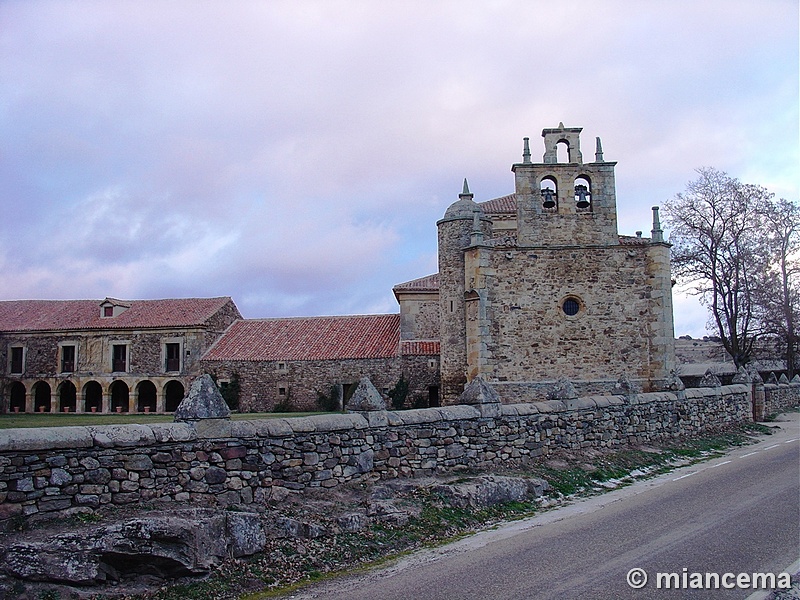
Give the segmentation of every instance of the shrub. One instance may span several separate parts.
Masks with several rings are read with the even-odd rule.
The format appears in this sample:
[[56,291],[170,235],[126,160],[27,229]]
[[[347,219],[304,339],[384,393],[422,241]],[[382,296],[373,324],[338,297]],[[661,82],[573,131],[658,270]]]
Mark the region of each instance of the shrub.
[[409,382],[402,374],[400,378],[392,389],[387,393],[391,401],[392,409],[399,410],[403,409],[408,395],[409,386]]

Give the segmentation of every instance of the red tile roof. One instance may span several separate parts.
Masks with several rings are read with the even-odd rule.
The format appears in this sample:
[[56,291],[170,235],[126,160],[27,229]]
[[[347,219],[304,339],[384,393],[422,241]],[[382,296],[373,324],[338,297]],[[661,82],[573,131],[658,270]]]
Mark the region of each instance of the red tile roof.
[[439,273],[430,275],[399,284],[393,287],[393,291],[439,291]]
[[438,356],[440,353],[440,342],[437,340],[409,340],[400,342],[400,351],[401,355],[433,355]]
[[478,204],[486,214],[516,214],[517,209],[516,194],[513,193],[509,195],[478,203]]
[[105,300],[32,300],[0,301],[0,331],[11,332],[149,328],[198,326],[204,323],[229,302],[231,297],[116,301],[118,305],[131,306],[116,317],[101,317],[100,305]]
[[381,315],[310,317],[243,320],[234,322],[202,359],[208,361],[225,361],[326,360],[349,359],[384,358],[397,356],[400,332],[400,314]]

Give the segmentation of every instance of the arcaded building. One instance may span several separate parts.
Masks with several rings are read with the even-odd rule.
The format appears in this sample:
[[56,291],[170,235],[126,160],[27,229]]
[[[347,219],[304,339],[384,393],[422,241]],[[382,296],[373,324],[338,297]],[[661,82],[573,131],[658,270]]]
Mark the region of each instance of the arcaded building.
[[191,380],[198,375],[200,358],[228,327],[242,316],[230,297],[202,298],[124,301],[110,298],[102,300],[36,300],[0,301],[0,362],[5,368],[0,374],[0,390],[6,410],[14,412],[172,412],[181,401]]

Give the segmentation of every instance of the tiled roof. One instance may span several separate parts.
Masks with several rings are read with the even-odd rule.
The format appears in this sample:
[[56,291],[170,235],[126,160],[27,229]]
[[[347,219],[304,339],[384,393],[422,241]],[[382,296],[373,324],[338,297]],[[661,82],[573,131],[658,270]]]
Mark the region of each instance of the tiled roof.
[[439,291],[439,273],[430,275],[399,284],[393,287],[394,291]]
[[478,203],[478,204],[486,214],[516,214],[517,209],[516,194],[513,193],[509,195]]
[[386,358],[397,356],[400,332],[400,314],[385,315],[310,317],[243,320],[235,321],[202,359],[209,361],[337,360],[342,359]]
[[401,355],[433,355],[438,356],[440,353],[440,342],[437,340],[409,340],[400,342],[400,351]]
[[103,329],[117,329],[195,326],[203,324],[226,304],[231,301],[230,297],[200,298],[120,301],[119,304],[131,306],[116,317],[101,317],[101,300],[30,300],[0,301],[0,332],[53,331]]

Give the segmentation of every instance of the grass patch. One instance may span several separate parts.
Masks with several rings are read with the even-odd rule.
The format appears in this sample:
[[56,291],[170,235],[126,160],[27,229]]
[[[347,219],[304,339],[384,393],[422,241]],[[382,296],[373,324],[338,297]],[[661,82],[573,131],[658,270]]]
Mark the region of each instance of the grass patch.
[[[100,425],[125,424],[145,424],[173,422],[173,414],[154,414],[138,413],[134,414],[118,413],[101,414],[93,413],[10,413],[0,415],[0,429]],[[283,418],[290,418],[331,413],[313,412],[292,412],[290,413],[233,413],[230,417],[234,420],[249,420]]]

